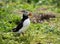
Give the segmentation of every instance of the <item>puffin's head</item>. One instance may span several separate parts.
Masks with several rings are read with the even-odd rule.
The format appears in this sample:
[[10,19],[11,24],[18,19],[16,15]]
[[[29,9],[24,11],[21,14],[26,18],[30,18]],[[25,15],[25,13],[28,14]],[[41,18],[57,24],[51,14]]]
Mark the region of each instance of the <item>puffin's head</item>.
[[22,12],[24,17],[31,17],[32,15],[32,13],[25,10],[20,11]]

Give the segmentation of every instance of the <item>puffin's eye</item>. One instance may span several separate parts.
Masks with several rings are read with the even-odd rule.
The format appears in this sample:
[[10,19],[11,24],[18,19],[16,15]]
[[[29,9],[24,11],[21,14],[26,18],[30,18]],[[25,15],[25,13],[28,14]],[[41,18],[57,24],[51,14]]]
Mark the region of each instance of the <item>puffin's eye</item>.
[[26,13],[28,13],[27,11]]

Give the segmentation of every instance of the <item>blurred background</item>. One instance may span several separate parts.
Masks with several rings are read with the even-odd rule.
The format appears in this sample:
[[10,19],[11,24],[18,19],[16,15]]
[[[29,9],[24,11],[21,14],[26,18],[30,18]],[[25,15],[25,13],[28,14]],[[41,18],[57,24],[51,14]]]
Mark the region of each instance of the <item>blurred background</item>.
[[[60,0],[0,0],[0,44],[60,44]],[[33,21],[31,21],[31,24],[27,31],[26,30],[25,36],[21,36],[23,35],[19,36],[17,34],[8,32],[8,31],[12,29],[17,25],[21,18],[21,14],[20,13],[19,14],[20,10],[26,10],[32,12],[32,14],[37,15],[42,14],[40,13],[45,14],[49,14],[52,15],[53,14],[57,17],[53,19],[48,20],[50,21],[49,22],[45,21],[43,23],[39,23],[37,22],[38,23],[33,23]]]

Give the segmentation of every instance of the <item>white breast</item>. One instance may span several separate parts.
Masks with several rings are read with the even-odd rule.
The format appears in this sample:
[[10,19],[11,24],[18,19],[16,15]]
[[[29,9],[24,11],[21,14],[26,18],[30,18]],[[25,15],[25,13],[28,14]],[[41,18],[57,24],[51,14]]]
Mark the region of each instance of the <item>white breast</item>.
[[25,20],[23,24],[23,27],[30,25],[30,19],[29,18]]
[[27,19],[23,22],[23,27],[17,32],[20,33],[26,31],[26,30],[30,24],[30,19],[29,18]]

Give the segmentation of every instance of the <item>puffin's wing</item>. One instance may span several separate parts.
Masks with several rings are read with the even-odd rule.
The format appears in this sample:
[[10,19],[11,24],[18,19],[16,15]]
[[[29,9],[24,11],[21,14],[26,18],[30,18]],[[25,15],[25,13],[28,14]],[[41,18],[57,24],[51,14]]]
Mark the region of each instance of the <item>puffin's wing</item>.
[[23,21],[20,21],[16,28],[12,30],[15,32],[19,31],[23,26]]

